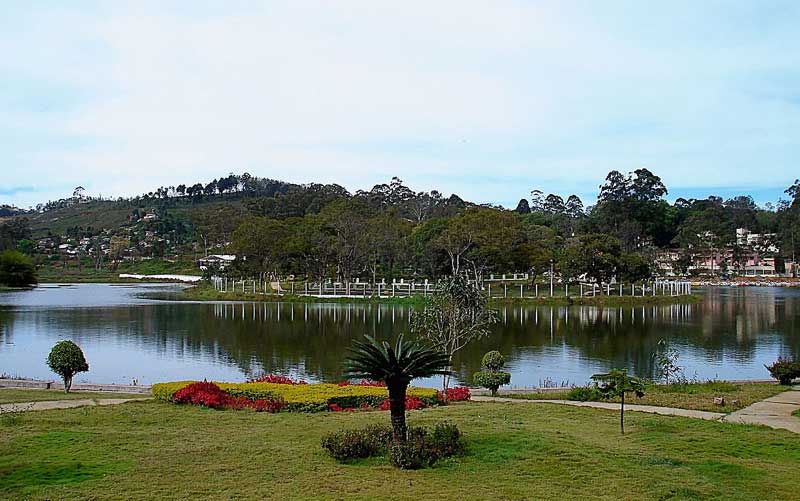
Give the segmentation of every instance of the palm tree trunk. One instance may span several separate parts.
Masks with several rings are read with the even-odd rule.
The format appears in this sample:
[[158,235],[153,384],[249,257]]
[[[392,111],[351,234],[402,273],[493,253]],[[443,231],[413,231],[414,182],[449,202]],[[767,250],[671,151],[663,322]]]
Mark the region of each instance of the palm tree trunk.
[[404,442],[407,436],[407,431],[405,411],[405,406],[406,394],[408,383],[400,384],[388,385],[390,410],[391,422],[393,430],[393,437],[395,441]]
[[625,394],[626,393],[622,392],[621,397],[621,407],[620,420],[621,434],[625,435],[624,434],[624,410]]

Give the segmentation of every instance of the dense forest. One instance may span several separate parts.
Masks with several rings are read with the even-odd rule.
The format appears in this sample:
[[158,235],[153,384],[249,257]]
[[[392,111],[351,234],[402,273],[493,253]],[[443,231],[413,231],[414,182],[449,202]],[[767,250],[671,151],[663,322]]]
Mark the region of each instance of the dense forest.
[[[33,214],[47,214],[99,204],[125,212],[133,221],[149,211],[160,216],[153,227],[172,237],[171,245],[192,244],[203,253],[228,251],[240,257],[228,271],[237,275],[304,276],[314,280],[326,278],[372,280],[421,277],[432,278],[451,273],[467,273],[479,282],[489,273],[527,272],[534,279],[553,267],[565,280],[583,276],[600,282],[615,277],[628,282],[653,276],[659,252],[669,249],[678,254],[675,266],[680,273],[699,272],[695,264],[706,253],[728,248],[732,257],[723,267],[735,270],[737,257],[756,251],[775,254],[776,262],[793,260],[799,242],[795,241],[800,224],[800,183],[796,182],[785,191],[788,198],[759,208],[751,197],[680,199],[671,204],[664,200],[669,191],[658,176],[643,168],[627,174],[611,171],[602,184],[595,204],[587,206],[575,195],[546,194],[534,189],[529,199],[522,199],[514,209],[470,203],[454,195],[447,197],[437,191],[414,192],[398,178],[354,194],[336,184],[299,185],[252,176],[231,174],[209,182],[165,187],[137,197],[103,201],[85,196],[79,187],[71,198],[39,205]],[[19,215],[0,225],[0,244],[6,248],[31,235]],[[66,234],[88,237],[109,229],[90,221],[67,229]],[[753,249],[736,240],[737,227],[763,235],[760,249]]]

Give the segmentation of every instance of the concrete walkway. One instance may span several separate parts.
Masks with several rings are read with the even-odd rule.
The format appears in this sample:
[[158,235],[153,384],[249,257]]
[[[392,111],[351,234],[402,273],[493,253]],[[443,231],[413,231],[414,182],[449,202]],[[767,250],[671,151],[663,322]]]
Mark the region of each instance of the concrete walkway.
[[795,410],[800,409],[800,386],[795,386],[790,390],[751,405],[743,409],[734,412],[724,418],[726,422],[749,424],[757,424],[779,429],[784,429],[800,434],[800,417],[791,415]]
[[[777,429],[784,429],[800,434],[800,417],[791,415],[795,410],[800,409],[800,386],[795,386],[789,390],[729,414],[713,412],[654,406],[633,404],[625,406],[626,411],[643,412],[662,415],[677,416],[708,420],[715,420],[741,424],[753,424],[766,426]],[[613,410],[619,410],[619,403],[605,402],[584,402],[564,400],[541,400],[478,396],[473,396],[472,400],[476,402],[540,403],[560,404],[565,405]]]
[[9,412],[21,412],[76,408],[86,406],[100,406],[115,405],[135,401],[141,401],[150,400],[150,398],[136,398],[116,399],[110,398],[108,399],[87,399],[65,400],[30,402],[10,403],[0,405],[0,413]]
[[[677,416],[708,420],[720,420],[727,415],[722,413],[655,406],[630,404],[632,405],[625,404],[625,411],[643,412],[662,415]],[[619,411],[620,403],[606,402],[585,402],[565,400],[545,400],[523,399],[496,397],[475,396],[470,399],[476,402],[496,402],[557,404],[581,407],[586,407]]]

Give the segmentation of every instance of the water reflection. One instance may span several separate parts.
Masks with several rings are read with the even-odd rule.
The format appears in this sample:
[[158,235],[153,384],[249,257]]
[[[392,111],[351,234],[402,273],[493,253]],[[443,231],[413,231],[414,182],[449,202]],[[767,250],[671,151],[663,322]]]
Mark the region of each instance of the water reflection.
[[[352,340],[365,334],[388,340],[407,330],[412,308],[394,305],[257,303],[186,303],[145,300],[136,295],[147,287],[121,288],[99,285],[83,286],[0,295],[0,368],[0,372],[37,377],[51,377],[43,363],[50,346],[58,339],[70,337],[83,346],[93,370],[82,379],[106,382],[126,382],[135,377],[144,382],[174,379],[200,378],[236,380],[262,370],[287,372],[315,380],[337,381],[342,379],[342,363]],[[478,370],[482,353],[495,348],[506,354],[514,385],[535,385],[548,378],[558,382],[583,382],[593,373],[613,367],[629,367],[641,377],[654,375],[652,354],[662,337],[680,351],[680,362],[690,376],[738,379],[768,377],[763,365],[780,355],[800,355],[797,319],[800,314],[800,295],[796,290],[771,288],[709,289],[701,303],[693,305],[664,305],[627,308],[506,306],[499,309],[499,320],[489,336],[472,344],[456,356],[455,369],[461,381],[469,381],[471,374]]]

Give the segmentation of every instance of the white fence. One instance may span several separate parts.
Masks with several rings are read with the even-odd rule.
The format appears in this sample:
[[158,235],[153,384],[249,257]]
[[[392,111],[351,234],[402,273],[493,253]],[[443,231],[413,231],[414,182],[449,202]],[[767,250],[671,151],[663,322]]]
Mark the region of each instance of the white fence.
[[[375,283],[356,281],[346,283],[330,282],[317,283],[273,282],[250,279],[235,280],[224,277],[215,277],[210,281],[217,291],[251,294],[294,295],[316,297],[364,298],[369,297],[383,298],[421,296],[425,297],[436,291],[436,284],[426,281],[420,283],[401,280],[390,283],[379,282]],[[518,298],[567,297],[571,298],[609,296],[621,297],[666,296],[679,296],[692,294],[692,284],[686,281],[668,281],[657,280],[633,283],[590,283],[558,284],[553,283],[541,284],[493,284],[488,280],[482,288],[490,298]]]

